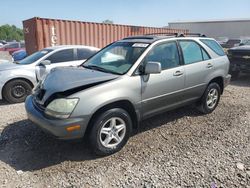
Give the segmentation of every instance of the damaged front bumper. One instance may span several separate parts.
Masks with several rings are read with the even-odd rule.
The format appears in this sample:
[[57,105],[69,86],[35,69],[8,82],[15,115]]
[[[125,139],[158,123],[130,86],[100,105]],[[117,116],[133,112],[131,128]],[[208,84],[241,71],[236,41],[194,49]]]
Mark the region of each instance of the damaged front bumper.
[[[42,110],[37,107],[33,99],[33,96],[28,96],[25,103],[25,107],[27,114],[29,120],[30,120],[37,125],[43,130],[55,136],[60,139],[78,139],[83,137],[87,127],[87,121],[86,119],[81,117],[73,118],[62,119],[50,118],[46,116]],[[66,128],[72,127],[73,126],[80,126],[80,128],[76,130],[70,131]]]

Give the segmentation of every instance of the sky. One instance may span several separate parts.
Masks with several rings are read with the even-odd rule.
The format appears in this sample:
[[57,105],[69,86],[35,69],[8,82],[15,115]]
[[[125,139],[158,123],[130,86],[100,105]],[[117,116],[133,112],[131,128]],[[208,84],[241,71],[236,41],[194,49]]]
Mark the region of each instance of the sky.
[[250,0],[10,0],[1,0],[0,5],[1,9],[0,20],[0,25],[7,24],[13,24],[21,28],[22,26],[22,21],[34,17],[49,18],[75,20],[94,22],[101,22],[107,19],[111,20],[115,23],[119,24],[160,27],[167,26],[169,22],[180,21],[192,21],[220,19],[235,19],[250,18]]

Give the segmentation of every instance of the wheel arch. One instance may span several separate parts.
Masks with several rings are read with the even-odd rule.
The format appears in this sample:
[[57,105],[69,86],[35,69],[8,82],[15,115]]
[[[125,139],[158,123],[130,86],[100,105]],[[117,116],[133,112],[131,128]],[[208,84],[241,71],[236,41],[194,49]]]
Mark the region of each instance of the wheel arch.
[[222,76],[218,76],[214,78],[210,80],[211,81],[207,84],[209,85],[211,83],[216,83],[220,86],[221,90],[221,94],[223,94],[224,88],[224,80]]
[[139,116],[136,112],[134,105],[128,100],[121,100],[113,102],[104,105],[94,112],[89,121],[86,131],[86,133],[89,133],[92,127],[93,126],[91,126],[95,119],[96,118],[102,113],[110,109],[115,108],[119,108],[123,109],[128,112],[128,113],[130,116],[132,121],[132,125],[134,130],[138,129],[139,125]]

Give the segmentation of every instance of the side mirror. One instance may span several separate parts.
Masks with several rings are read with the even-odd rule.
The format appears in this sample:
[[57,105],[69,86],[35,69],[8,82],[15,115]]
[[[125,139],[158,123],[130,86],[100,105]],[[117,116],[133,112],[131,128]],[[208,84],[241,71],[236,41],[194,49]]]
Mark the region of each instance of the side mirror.
[[161,69],[162,71],[161,67],[161,63],[157,62],[148,62],[145,67],[144,72],[144,74],[156,74],[161,73]]
[[50,65],[51,63],[51,61],[49,60],[44,60],[40,62],[40,65],[47,66],[45,65]]

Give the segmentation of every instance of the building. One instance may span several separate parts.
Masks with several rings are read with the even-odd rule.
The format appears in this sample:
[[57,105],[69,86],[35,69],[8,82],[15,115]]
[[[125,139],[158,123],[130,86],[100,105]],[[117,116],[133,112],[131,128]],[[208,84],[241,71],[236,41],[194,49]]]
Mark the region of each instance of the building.
[[169,23],[169,28],[182,29],[186,29],[190,31],[188,32],[195,33],[201,33],[207,35],[207,36],[219,39],[225,37],[231,39],[246,38],[250,38],[250,19],[241,19],[239,20],[219,20],[201,21],[197,21],[173,22]]

